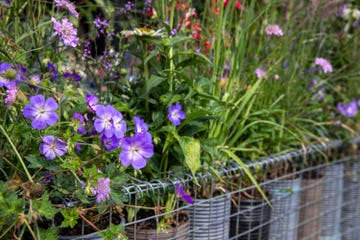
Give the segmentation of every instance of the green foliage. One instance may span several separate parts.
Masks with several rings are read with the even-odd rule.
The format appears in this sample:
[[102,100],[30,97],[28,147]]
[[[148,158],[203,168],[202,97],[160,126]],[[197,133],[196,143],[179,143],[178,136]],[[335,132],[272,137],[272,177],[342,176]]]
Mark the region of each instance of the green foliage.
[[79,218],[80,218],[79,214],[77,210],[77,208],[71,208],[69,209],[64,209],[60,211],[64,219],[61,224],[60,227],[64,228],[68,227],[73,228],[77,223]]
[[103,240],[109,240],[116,239],[123,240],[127,240],[128,238],[126,235],[125,230],[123,225],[115,225],[111,223],[110,222],[110,226],[105,230],[101,232],[99,232],[99,235],[105,239]]

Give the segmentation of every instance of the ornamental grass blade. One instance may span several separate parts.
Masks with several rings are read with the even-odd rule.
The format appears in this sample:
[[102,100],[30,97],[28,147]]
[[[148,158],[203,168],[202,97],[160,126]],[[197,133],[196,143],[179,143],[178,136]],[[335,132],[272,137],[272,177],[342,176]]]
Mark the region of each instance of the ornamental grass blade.
[[228,155],[228,156],[236,161],[236,163],[240,165],[247,176],[250,180],[256,187],[269,206],[272,208],[272,206],[270,202],[265,194],[250,171],[241,159],[235,155],[232,151],[231,151],[227,149],[221,148],[219,149]]

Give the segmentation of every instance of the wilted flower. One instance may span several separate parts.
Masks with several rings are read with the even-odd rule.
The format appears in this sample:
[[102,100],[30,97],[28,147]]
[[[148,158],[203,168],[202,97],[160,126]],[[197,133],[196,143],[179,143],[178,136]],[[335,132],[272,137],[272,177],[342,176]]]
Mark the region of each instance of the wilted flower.
[[133,168],[137,170],[145,167],[147,162],[145,161],[149,158],[153,156],[154,151],[154,147],[152,143],[146,138],[140,135],[136,135],[129,137],[125,137],[122,144],[122,150],[119,156],[119,158],[123,166],[127,166],[132,165]]
[[327,59],[321,58],[315,58],[315,65],[319,65],[322,69],[324,73],[331,72],[333,71],[332,65],[330,63]]
[[121,34],[125,36],[132,36],[149,37],[163,37],[166,35],[163,28],[159,29],[160,30],[154,31],[153,29],[145,27],[141,28],[136,28],[133,30],[125,30],[121,31]]
[[25,118],[33,119],[32,123],[32,127],[39,130],[45,129],[47,125],[51,126],[55,124],[58,119],[58,114],[54,111],[58,109],[58,105],[55,100],[51,97],[45,100],[44,96],[42,95],[37,95],[35,96],[30,97],[30,104],[26,105],[23,110],[23,114]]
[[79,125],[81,125],[77,128],[77,132],[81,134],[86,134],[86,132],[84,124],[84,119],[83,115],[79,114],[81,113],[74,112],[73,117],[74,119],[79,121]]
[[60,156],[64,155],[67,151],[67,143],[50,135],[45,135],[42,139],[43,142],[42,143],[40,146],[40,151],[47,159],[51,160],[55,159],[56,156]]
[[62,19],[61,22],[57,21],[56,19],[52,17],[51,20],[52,21],[54,25],[55,35],[58,35],[63,42],[65,46],[67,46],[76,47],[78,43],[77,31],[76,29],[71,22],[69,22],[67,18]]
[[337,107],[340,113],[345,116],[348,117],[352,118],[353,117],[357,114],[358,107],[356,102],[355,100],[351,101],[353,102],[347,103],[343,106],[342,104],[338,103]]
[[283,36],[283,34],[282,30],[279,25],[275,24],[270,24],[265,27],[265,33],[268,35]]
[[168,110],[168,117],[169,121],[175,125],[176,126],[180,125],[181,121],[182,120],[186,118],[185,112],[182,111],[182,109],[181,105],[177,103],[177,104],[170,106]]
[[193,204],[194,202],[191,196],[185,193],[184,188],[184,187],[180,185],[177,182],[175,185],[175,188],[177,195],[185,201],[190,204]]
[[54,65],[49,61],[47,63],[47,68],[51,71],[52,75],[52,79],[55,81],[57,81],[58,77],[57,71]]
[[78,18],[79,14],[76,10],[74,4],[66,0],[55,0],[56,7],[61,8],[65,8],[69,11],[71,15],[76,16],[74,17]]
[[111,192],[110,185],[110,179],[108,178],[99,178],[98,181],[98,186],[91,188],[92,192],[96,197],[96,202],[99,203],[104,200],[108,199],[110,196],[110,190]]
[[29,84],[34,85],[40,85],[41,83],[41,76],[37,74],[36,75],[32,75],[29,79]]

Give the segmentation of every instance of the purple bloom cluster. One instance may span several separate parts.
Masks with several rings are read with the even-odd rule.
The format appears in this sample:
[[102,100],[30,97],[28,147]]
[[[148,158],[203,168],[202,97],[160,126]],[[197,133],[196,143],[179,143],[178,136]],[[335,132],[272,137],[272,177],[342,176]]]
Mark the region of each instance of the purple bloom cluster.
[[358,108],[357,102],[354,100],[348,103],[345,103],[345,105],[338,103],[337,108],[341,114],[347,117],[349,117],[351,118],[356,116]]
[[104,200],[108,199],[110,196],[110,190],[111,192],[110,185],[110,179],[108,178],[99,178],[98,181],[98,186],[94,187],[91,189],[93,194],[96,196],[96,202],[99,203]]
[[7,96],[6,97],[4,101],[8,109],[9,108],[10,108],[13,103],[15,102],[18,89],[15,83],[13,81],[13,84],[7,84],[6,91]]
[[61,22],[52,17],[51,20],[52,21],[54,25],[55,35],[58,35],[63,42],[65,46],[67,46],[76,47],[78,43],[79,40],[77,36],[77,32],[76,28],[74,28],[73,24],[66,18],[62,19]]
[[176,104],[171,106],[170,106],[168,110],[168,117],[169,121],[175,125],[176,126],[180,125],[181,121],[182,120],[186,118],[185,112],[182,111],[182,108],[180,104]]
[[55,124],[58,120],[58,116],[56,112],[54,111],[58,109],[58,105],[54,99],[50,97],[51,98],[45,99],[46,98],[42,95],[35,95],[37,96],[32,96],[30,99],[30,104],[26,105],[23,110],[23,114],[25,118],[32,119],[32,127],[36,129],[41,130],[45,129],[47,125],[51,126]]
[[108,26],[108,21],[106,20],[101,20],[99,16],[98,16],[94,19],[93,23],[96,28],[97,28],[100,33],[104,34],[106,29]]
[[42,139],[43,142],[42,143],[40,146],[40,151],[45,157],[46,158],[50,160],[54,160],[56,156],[60,156],[64,155],[67,151],[67,143],[50,135],[45,135]]
[[186,202],[190,204],[193,204],[194,202],[192,198],[189,194],[185,193],[184,188],[184,187],[180,185],[177,182],[175,185],[175,190],[178,196],[179,197],[181,198]]
[[75,16],[77,18],[79,17],[79,13],[76,10],[74,4],[66,0],[55,0],[56,7],[60,8],[64,8],[68,10],[69,11],[71,15]]
[[279,25],[275,24],[270,24],[265,27],[265,32],[267,35],[282,36],[283,36],[283,34],[282,30]]

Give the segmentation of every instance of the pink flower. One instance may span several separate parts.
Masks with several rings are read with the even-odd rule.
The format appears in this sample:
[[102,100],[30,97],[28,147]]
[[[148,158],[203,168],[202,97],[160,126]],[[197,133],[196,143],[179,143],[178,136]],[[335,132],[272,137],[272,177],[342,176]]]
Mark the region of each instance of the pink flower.
[[258,78],[265,77],[266,79],[266,69],[262,68],[263,67],[258,67],[255,72]]
[[66,0],[55,0],[56,6],[56,7],[61,8],[65,8],[69,11],[71,15],[76,16],[74,17],[78,18],[79,14],[75,9],[75,8],[74,4]]
[[5,104],[6,103],[7,108],[10,108],[13,103],[14,102],[15,102],[17,94],[18,89],[16,85],[17,84],[8,84],[7,87],[6,91],[7,95],[5,99],[4,100]]
[[76,29],[71,22],[69,22],[67,18],[62,19],[61,22],[57,21],[56,19],[52,17],[51,20],[54,24],[55,35],[58,35],[63,42],[65,46],[69,46],[76,47],[78,43],[77,31]]
[[322,69],[324,73],[330,72],[334,71],[333,70],[331,63],[326,59],[322,58],[316,58],[315,61],[315,65],[319,65]]
[[268,35],[283,36],[283,34],[282,29],[278,26],[280,25],[273,24],[269,24],[271,25],[267,25],[265,29],[265,33]]

